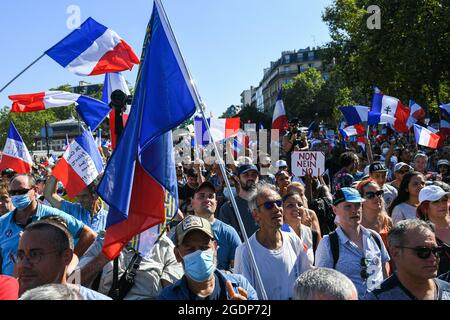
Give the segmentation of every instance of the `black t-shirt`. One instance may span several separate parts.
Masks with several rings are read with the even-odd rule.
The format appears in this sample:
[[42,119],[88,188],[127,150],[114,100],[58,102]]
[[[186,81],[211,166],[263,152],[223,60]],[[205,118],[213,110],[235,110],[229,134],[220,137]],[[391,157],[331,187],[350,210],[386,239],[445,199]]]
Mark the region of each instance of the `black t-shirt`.
[[184,200],[184,201],[190,198],[193,198],[195,191],[195,189],[190,188],[186,183],[179,191],[179,199]]

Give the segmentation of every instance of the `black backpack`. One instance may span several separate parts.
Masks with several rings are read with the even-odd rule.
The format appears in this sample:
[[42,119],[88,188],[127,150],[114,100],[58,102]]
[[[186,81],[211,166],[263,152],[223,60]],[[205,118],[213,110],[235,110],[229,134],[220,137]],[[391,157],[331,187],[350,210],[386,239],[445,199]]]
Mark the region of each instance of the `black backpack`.
[[321,235],[323,236],[328,234],[336,229],[336,226],[334,222],[335,218],[335,215],[333,211],[331,201],[326,198],[318,198],[311,201],[310,209],[314,211],[318,218],[320,227]]
[[[330,246],[331,251],[333,259],[333,269],[335,269],[339,258],[339,241],[338,236],[336,231],[334,231],[329,234]],[[381,252],[382,246],[380,240],[375,234],[376,232],[370,229],[367,229],[370,233],[372,237],[375,241]]]

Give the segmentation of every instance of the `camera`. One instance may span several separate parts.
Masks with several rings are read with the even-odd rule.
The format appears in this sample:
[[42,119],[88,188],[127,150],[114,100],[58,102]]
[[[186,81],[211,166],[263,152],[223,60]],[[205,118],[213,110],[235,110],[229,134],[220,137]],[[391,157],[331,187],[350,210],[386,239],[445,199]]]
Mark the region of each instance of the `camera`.
[[291,129],[292,134],[298,134],[296,133],[301,132],[301,125],[302,127],[301,121],[297,118],[293,118],[290,122]]
[[117,113],[118,112],[122,113],[125,111],[128,104],[131,104],[132,98],[132,96],[130,95],[125,94],[122,90],[117,89],[112,92],[110,98],[111,98],[110,107],[115,109]]

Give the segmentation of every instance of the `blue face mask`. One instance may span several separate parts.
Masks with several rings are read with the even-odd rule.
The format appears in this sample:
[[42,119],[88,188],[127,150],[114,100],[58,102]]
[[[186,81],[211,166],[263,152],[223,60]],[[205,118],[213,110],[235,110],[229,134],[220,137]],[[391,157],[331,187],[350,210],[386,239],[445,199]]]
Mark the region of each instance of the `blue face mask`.
[[11,196],[11,200],[13,205],[18,209],[24,209],[30,205],[32,201],[28,195],[28,192],[27,194],[21,195],[17,195]]
[[184,263],[184,267],[186,275],[191,279],[197,282],[202,282],[208,280],[214,272],[216,268],[216,260],[213,248],[204,251],[198,250],[183,257]]
[[[228,199],[231,199],[231,196],[228,188],[225,188],[223,192],[224,196]],[[232,193],[235,198],[236,196],[236,189],[235,187],[231,187]]]

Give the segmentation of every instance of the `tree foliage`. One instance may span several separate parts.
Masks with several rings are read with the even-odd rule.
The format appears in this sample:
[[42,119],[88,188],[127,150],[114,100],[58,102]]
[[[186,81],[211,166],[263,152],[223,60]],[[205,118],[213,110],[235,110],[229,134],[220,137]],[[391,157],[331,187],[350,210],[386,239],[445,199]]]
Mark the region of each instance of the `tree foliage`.
[[234,117],[241,111],[241,107],[236,105],[230,105],[226,110],[219,118],[230,118]]

